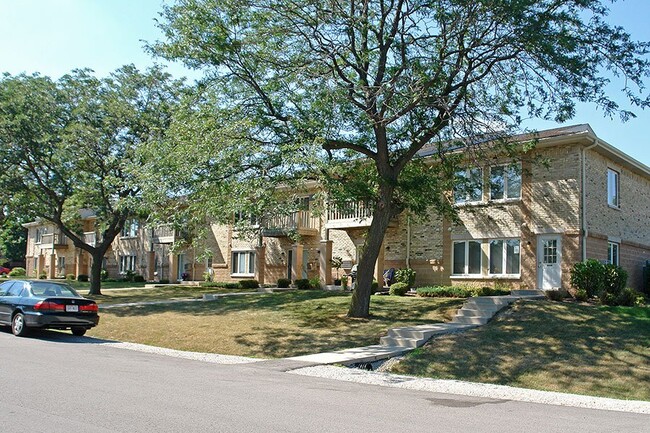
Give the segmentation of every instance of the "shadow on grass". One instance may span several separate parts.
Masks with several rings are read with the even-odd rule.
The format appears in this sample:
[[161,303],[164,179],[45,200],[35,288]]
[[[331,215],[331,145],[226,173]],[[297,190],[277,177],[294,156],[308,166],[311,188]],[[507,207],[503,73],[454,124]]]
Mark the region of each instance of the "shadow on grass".
[[437,339],[427,346],[416,351],[394,368],[395,372],[432,377],[447,378],[547,389],[623,398],[637,398],[650,400],[650,391],[647,386],[638,386],[650,382],[650,308],[600,308],[591,306],[541,301],[529,302],[517,304],[488,325],[466,333]]

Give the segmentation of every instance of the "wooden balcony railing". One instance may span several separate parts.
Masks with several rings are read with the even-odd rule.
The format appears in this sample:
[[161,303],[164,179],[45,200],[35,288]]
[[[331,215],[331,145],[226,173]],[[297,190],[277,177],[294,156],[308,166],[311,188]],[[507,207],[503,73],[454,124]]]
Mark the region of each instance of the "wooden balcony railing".
[[341,206],[335,206],[331,204],[328,206],[326,227],[331,228],[364,227],[366,227],[370,225],[372,221],[372,204],[365,202],[348,202]]
[[41,248],[62,247],[66,247],[68,244],[68,238],[60,232],[54,232],[52,233],[45,233],[41,235],[41,240],[40,244]]
[[153,229],[153,233],[152,240],[154,243],[161,244],[170,244],[175,242],[177,237],[177,233],[172,226],[164,225],[165,226],[160,226]]
[[288,215],[275,216],[265,220],[264,224],[263,235],[271,237],[276,236],[285,236],[292,231],[296,231],[300,234],[307,235],[317,234],[320,229],[320,219],[312,214],[309,210],[301,210]]

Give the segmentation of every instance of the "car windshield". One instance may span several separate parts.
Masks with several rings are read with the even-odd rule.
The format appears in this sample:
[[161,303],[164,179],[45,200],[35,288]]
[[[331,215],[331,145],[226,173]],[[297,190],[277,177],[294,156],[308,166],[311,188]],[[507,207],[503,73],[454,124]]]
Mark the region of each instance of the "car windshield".
[[31,291],[34,296],[59,297],[81,297],[73,289],[67,286],[59,284],[55,284],[44,282],[33,282],[31,285]]

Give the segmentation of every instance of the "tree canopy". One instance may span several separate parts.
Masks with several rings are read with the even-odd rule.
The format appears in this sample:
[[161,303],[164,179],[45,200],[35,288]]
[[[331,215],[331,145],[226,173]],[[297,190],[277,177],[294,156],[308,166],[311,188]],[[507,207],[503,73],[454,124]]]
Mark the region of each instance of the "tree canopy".
[[[12,76],[5,74],[0,81],[0,143],[3,149],[0,159],[4,171],[0,174],[0,186],[7,196],[6,202],[12,212],[32,220],[40,219],[55,225],[76,247],[88,252],[93,258],[91,272],[91,293],[100,293],[100,273],[104,255],[127,220],[141,212],[140,188],[134,175],[142,164],[135,150],[144,143],[162,139],[183,86],[157,66],[143,73],[132,66],[124,66],[104,79],[95,78],[89,70],[76,70],[56,81],[37,74]],[[89,211],[95,215],[95,229],[99,235],[95,243],[84,239],[81,216]]]
[[[283,172],[281,168],[294,167],[318,176],[333,200],[364,199],[373,203],[373,218],[358,269],[358,283],[349,312],[351,316],[368,316],[373,269],[389,220],[405,210],[421,212],[430,205],[442,212],[454,211],[444,193],[460,160],[450,157],[450,151],[470,156],[484,140],[505,143],[526,117],[566,121],[574,116],[576,101],[594,103],[608,115],[633,116],[606,92],[610,77],[618,77],[623,84],[623,97],[637,107],[646,108],[649,102],[643,83],[649,72],[648,43],[634,41],[623,28],[607,23],[607,4],[599,0],[180,0],[164,8],[159,23],[165,38],[149,47],[156,54],[205,71],[204,88],[211,93],[211,108],[221,140],[216,145],[221,152],[248,155],[241,160],[245,168],[250,157],[259,158],[257,166],[249,166],[251,176],[239,176],[236,181],[259,181],[258,173]],[[204,159],[197,166],[223,180],[225,164],[230,171],[239,164],[226,158],[224,164]],[[423,164],[418,154],[426,145],[434,165]],[[209,190],[194,182],[188,191]]]

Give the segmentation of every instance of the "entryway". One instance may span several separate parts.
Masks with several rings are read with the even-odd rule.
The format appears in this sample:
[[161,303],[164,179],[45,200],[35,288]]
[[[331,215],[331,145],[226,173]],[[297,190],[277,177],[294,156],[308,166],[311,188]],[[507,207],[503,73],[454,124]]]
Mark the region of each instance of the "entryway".
[[542,235],[538,236],[537,245],[537,262],[538,266],[537,279],[537,289],[546,290],[556,289],[561,287],[561,279],[562,275],[561,266],[561,236],[556,234],[551,235]]

